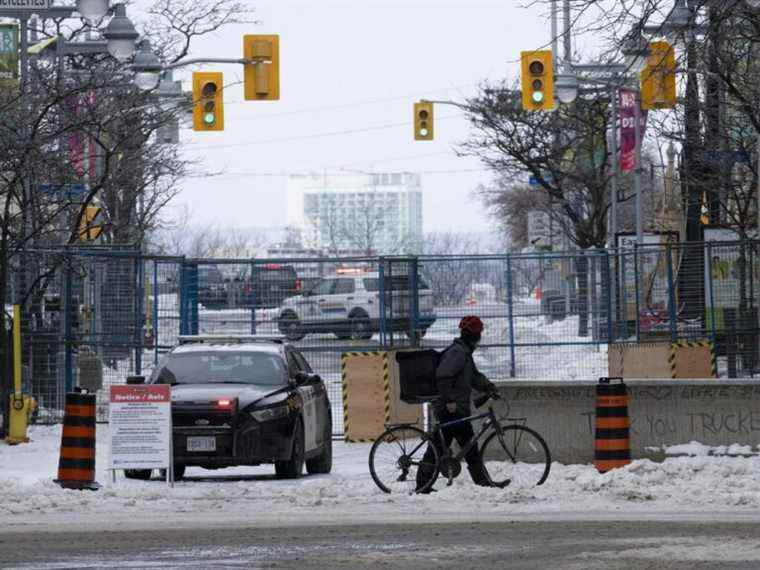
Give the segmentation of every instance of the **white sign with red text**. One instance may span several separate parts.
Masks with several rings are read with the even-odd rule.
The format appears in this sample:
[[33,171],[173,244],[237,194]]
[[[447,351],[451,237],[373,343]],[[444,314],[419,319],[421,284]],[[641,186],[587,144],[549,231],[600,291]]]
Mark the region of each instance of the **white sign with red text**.
[[110,469],[150,469],[169,468],[171,456],[171,390],[170,385],[123,385],[111,386],[109,417],[111,440]]

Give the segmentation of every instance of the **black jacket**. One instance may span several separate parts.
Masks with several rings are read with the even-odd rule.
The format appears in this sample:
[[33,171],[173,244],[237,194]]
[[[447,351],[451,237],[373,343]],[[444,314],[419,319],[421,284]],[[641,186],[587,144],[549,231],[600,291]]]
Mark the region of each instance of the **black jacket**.
[[496,390],[495,386],[477,369],[472,354],[472,350],[462,339],[456,339],[443,353],[436,372],[436,381],[438,390],[441,396],[435,403],[435,410],[444,409],[447,403],[457,403],[457,414],[469,415],[470,411],[471,392],[473,388],[481,392],[488,393]]

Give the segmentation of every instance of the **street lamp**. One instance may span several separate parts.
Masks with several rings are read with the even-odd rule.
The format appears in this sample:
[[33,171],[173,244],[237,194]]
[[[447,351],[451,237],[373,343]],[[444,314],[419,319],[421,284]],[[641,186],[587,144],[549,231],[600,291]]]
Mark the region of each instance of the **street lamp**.
[[152,51],[149,40],[145,39],[139,43],[139,49],[136,54],[132,65],[132,69],[135,73],[134,82],[138,89],[145,91],[149,91],[156,88],[159,84],[161,71],[164,69],[158,57]]
[[131,21],[126,15],[126,8],[124,4],[117,4],[114,8],[114,16],[102,34],[108,42],[107,47],[110,54],[116,59],[121,62],[128,60],[135,52],[135,43],[139,35]]
[[80,15],[90,22],[96,22],[102,19],[108,12],[109,4],[109,0],[76,0],[76,10]]
[[639,26],[634,26],[623,40],[621,52],[625,58],[626,64],[632,73],[637,74],[641,72],[646,66],[648,57],[650,53],[649,43],[642,33]]
[[554,83],[554,92],[556,97],[561,103],[566,104],[572,103],[577,97],[579,90],[579,79],[570,66],[566,66],[562,73],[556,75]]
[[675,30],[682,30],[688,27],[691,23],[693,14],[686,4],[686,0],[676,0],[674,7],[666,19],[666,22],[669,27]]

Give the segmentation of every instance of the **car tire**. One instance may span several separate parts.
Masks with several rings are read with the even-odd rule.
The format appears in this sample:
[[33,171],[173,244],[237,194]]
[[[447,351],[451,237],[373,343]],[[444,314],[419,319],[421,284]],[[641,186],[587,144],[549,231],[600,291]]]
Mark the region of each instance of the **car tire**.
[[353,340],[366,340],[372,338],[372,334],[369,317],[364,311],[356,311],[349,316],[349,338]]
[[[174,481],[178,481],[184,478],[186,468],[183,464],[182,466],[174,466]],[[160,475],[161,479],[166,480],[166,469],[160,469]]]
[[332,421],[330,420],[327,425],[325,437],[325,444],[322,453],[318,456],[306,461],[306,469],[309,474],[330,474],[332,467],[333,450],[332,447]]
[[304,432],[302,420],[298,418],[295,425],[293,442],[290,459],[282,461],[275,461],[275,470],[277,478],[282,479],[296,479],[302,476],[304,464]]
[[124,472],[126,478],[130,479],[145,480],[150,480],[152,473],[152,469],[126,469]]
[[278,325],[281,334],[286,337],[287,340],[293,342],[301,340],[307,335],[302,331],[299,319],[294,313],[285,313],[279,318]]

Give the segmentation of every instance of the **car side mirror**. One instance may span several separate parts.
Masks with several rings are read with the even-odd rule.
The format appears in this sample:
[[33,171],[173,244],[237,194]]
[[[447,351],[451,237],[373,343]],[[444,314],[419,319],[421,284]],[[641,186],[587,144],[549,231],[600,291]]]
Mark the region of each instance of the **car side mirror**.
[[301,371],[301,372],[296,373],[295,378],[297,385],[302,385],[311,383],[319,381],[320,379],[319,375],[314,373],[309,373]]
[[126,382],[129,385],[135,385],[144,384],[146,379],[145,376],[131,376],[127,377]]

